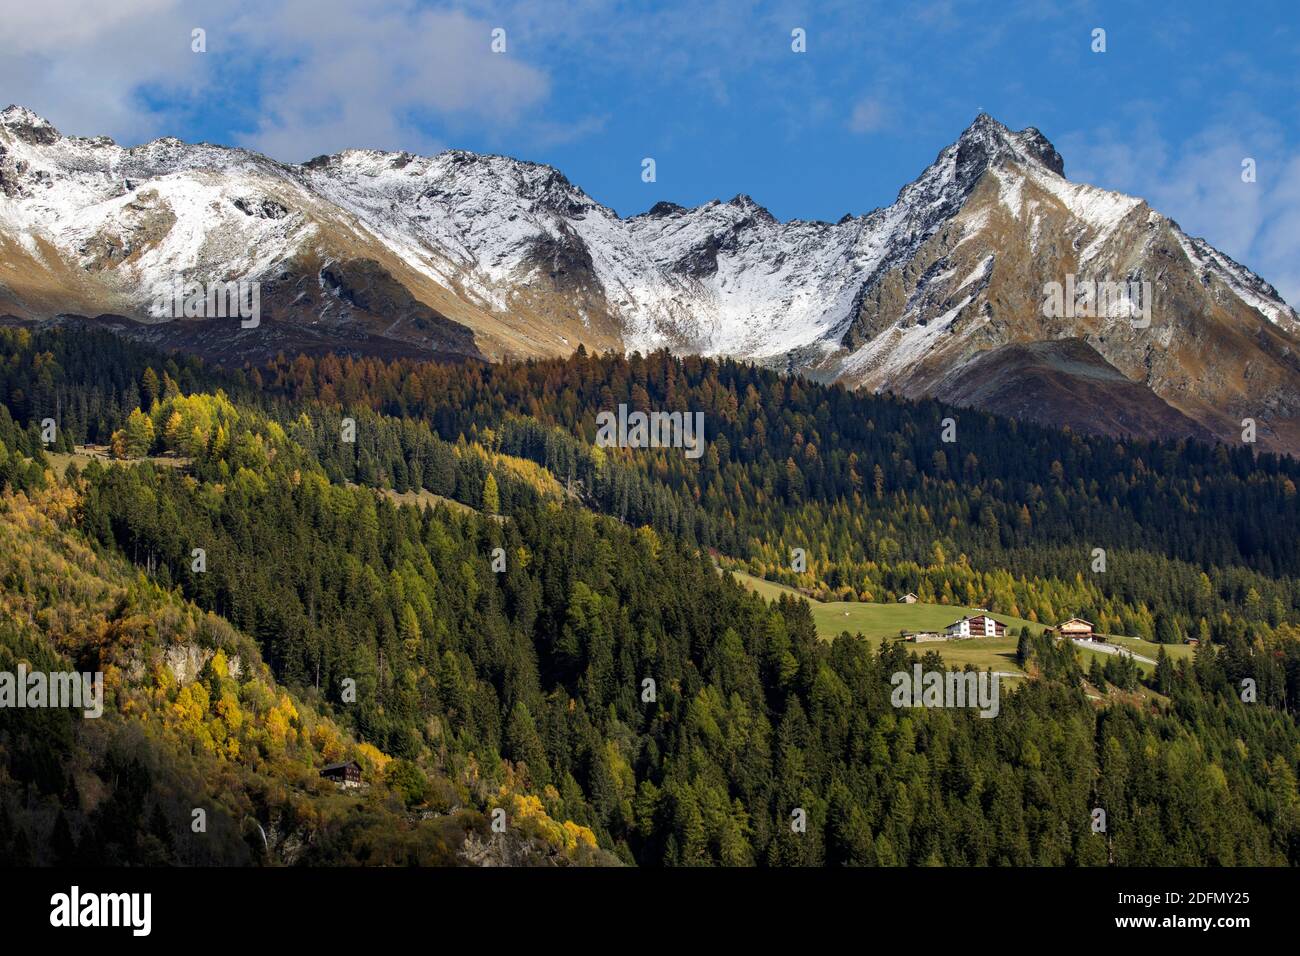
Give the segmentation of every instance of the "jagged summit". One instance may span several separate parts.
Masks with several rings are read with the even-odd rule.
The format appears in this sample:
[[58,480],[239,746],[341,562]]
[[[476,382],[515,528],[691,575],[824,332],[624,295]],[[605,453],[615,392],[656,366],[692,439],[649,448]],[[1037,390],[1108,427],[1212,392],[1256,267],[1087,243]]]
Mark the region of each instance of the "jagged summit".
[[932,164],[915,180],[902,188],[899,195],[901,202],[910,196],[927,197],[929,202],[944,202],[949,205],[967,195],[988,170],[1014,163],[1064,177],[1063,160],[1052,144],[1034,127],[1014,132],[987,114],[981,112],[953,143],[941,150]]
[[1050,141],[1036,127],[1028,127],[1018,132],[1013,131],[986,113],[980,113],[960,136],[954,145],[959,153],[958,163],[979,161],[989,164],[1006,159],[1033,162],[1061,176],[1065,176],[1063,159]]
[[28,108],[17,104],[11,104],[0,112],[0,124],[7,125],[14,123],[20,123],[28,125],[53,128],[51,123],[46,119]]
[[658,201],[651,208],[641,213],[636,214],[631,218],[645,217],[656,218],[689,212],[687,209],[679,204],[668,201]]
[[48,145],[60,139],[62,135],[48,120],[27,108],[10,104],[0,115],[0,126],[6,128],[19,138],[32,144]]

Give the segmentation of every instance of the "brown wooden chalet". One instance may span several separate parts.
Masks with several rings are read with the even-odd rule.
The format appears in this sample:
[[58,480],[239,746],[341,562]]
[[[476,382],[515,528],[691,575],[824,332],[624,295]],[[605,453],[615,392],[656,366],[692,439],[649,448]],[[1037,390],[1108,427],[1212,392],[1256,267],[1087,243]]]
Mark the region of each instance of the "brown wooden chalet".
[[1054,629],[1060,636],[1070,639],[1081,640],[1092,640],[1097,639],[1092,623],[1079,618],[1072,618],[1059,625]]
[[320,776],[333,782],[340,787],[351,788],[360,787],[362,783],[362,769],[359,763],[355,760],[331,764],[323,768],[320,772]]

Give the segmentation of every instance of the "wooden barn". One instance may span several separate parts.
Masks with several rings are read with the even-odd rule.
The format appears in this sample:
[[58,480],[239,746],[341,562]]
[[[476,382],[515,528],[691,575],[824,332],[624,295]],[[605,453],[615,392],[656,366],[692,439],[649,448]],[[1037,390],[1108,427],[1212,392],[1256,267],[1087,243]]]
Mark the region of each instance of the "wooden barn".
[[909,604],[914,604],[918,602],[918,597],[914,592],[909,592],[898,598],[898,603]]

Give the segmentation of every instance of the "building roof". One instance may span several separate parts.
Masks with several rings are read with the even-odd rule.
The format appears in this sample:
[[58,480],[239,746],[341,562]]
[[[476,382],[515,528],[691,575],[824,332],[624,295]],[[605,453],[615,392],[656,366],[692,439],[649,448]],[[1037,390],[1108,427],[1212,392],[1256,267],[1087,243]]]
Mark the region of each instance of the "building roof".
[[1006,626],[1002,623],[989,615],[980,614],[961,618],[951,624],[947,625],[947,628],[957,627],[964,622],[981,622],[988,619],[998,626]]
[[1094,627],[1093,623],[1080,618],[1074,617],[1076,618],[1071,618],[1063,622],[1057,628],[1072,624],[1082,624],[1086,625],[1090,628]]
[[359,770],[361,769],[360,765],[356,760],[351,760],[332,764],[325,766],[320,772],[323,774],[335,771],[344,770],[351,767],[355,767]]

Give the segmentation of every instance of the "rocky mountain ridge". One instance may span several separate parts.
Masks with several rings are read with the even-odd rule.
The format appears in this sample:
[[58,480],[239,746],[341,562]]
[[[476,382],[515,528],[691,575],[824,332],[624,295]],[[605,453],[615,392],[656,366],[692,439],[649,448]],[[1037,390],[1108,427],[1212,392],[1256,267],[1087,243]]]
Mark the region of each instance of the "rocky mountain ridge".
[[[1091,354],[1085,363],[1048,361],[1059,388],[1043,389],[1033,417],[1108,433],[1240,440],[1243,418],[1256,420],[1260,447],[1300,452],[1300,318],[1268,283],[1137,199],[1067,180],[1062,156],[1036,128],[1014,132],[983,114],[887,207],[836,222],[779,221],[747,195],[688,209],[666,202],[626,219],[597,202],[552,167],[455,149],[431,157],[357,149],[290,165],[241,149],[163,139],[127,149],[104,137],[67,137],[30,110],[14,106],[0,113],[0,313],[27,319],[111,314],[122,327],[158,342],[237,362],[292,349],[501,359],[593,348],[733,356],[856,386],[990,407],[988,396],[1012,387],[1034,349],[1007,364],[990,361],[989,352],[1037,343],[1077,342]],[[173,320],[156,305],[161,285],[237,280],[261,282],[263,328],[244,331],[225,319]],[[1146,303],[1124,300],[1104,315],[1088,307],[1089,280],[1144,291]],[[1045,289],[1067,283],[1078,292],[1063,316],[1044,306]],[[995,390],[965,370],[981,359],[984,374],[1007,376]],[[1115,372],[1073,381],[1080,368],[1099,363]],[[1097,407],[1092,415],[1075,407],[1083,394]],[[1128,414],[1100,406],[1126,402]],[[1129,314],[1144,305],[1145,323]]]

